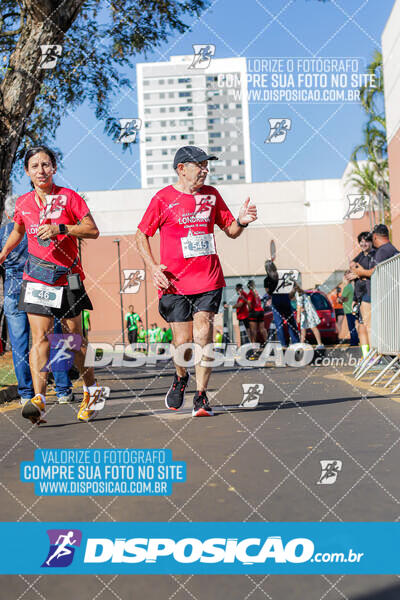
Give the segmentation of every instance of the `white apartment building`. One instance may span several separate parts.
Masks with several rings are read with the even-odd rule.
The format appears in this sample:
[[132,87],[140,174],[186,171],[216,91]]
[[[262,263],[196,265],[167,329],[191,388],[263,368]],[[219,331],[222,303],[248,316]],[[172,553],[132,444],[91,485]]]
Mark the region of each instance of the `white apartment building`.
[[207,69],[190,68],[194,56],[172,56],[169,61],[137,64],[138,115],[142,122],[140,140],[141,188],[161,188],[177,180],[172,165],[176,149],[185,145],[195,145],[219,156],[219,160],[210,163],[209,184],[251,183],[251,166],[246,62],[245,58],[212,59]]

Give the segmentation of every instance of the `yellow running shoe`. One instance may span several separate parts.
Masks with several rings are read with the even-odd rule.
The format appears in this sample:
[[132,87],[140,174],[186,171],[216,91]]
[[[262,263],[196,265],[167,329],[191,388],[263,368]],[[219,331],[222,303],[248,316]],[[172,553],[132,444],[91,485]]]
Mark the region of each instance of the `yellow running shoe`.
[[22,416],[27,419],[28,419],[34,424],[46,423],[46,421],[41,418],[46,409],[45,403],[42,399],[41,395],[37,394],[34,398],[26,401],[22,409]]
[[95,416],[96,410],[90,410],[90,406],[95,403],[95,398],[91,398],[90,393],[85,391],[83,397],[78,413],[78,420],[86,422],[92,420]]

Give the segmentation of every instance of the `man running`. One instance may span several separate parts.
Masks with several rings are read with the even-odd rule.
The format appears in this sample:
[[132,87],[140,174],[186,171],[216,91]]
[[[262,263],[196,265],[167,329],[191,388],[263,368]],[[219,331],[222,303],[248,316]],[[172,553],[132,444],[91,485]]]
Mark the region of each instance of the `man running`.
[[[151,273],[154,285],[159,289],[159,312],[166,321],[171,324],[175,348],[193,341],[203,347],[212,342],[214,314],[218,312],[225,280],[216,250],[214,236],[214,224],[218,225],[230,238],[237,238],[246,226],[257,219],[257,210],[248,197],[240,209],[238,219],[234,217],[215,187],[204,185],[208,172],[208,161],[218,158],[193,145],[179,148],[175,155],[173,165],[178,177],[177,183],[160,190],[152,199],[138,227],[136,240],[139,251]],[[213,412],[208,402],[206,391],[212,368],[204,366],[204,360],[196,364],[196,391],[193,402],[192,416],[212,416]],[[165,405],[172,410],[178,410],[182,406],[189,375],[185,367],[176,364],[174,380],[165,398]],[[150,249],[149,240],[160,229],[160,265],[156,262]]]

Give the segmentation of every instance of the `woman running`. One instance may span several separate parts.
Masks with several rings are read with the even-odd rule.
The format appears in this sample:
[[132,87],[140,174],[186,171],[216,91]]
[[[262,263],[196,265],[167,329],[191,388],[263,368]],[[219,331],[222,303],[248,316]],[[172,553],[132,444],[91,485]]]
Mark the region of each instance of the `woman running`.
[[[80,339],[73,336],[66,337],[65,344],[61,351],[75,350],[75,363],[83,378],[84,395],[78,414],[78,420],[89,421],[95,416],[96,408],[101,408],[102,400],[108,389],[96,385],[93,368],[84,368],[87,344],[82,334],[81,313],[83,309],[93,310],[92,304],[82,283],[85,278],[79,258],[77,239],[98,238],[99,231],[84,200],[73,190],[56,185],[52,180],[57,168],[56,156],[53,151],[43,145],[27,150],[24,161],[25,172],[31,181],[33,190],[18,198],[14,216],[14,227],[0,255],[0,265],[7,256],[22,240],[26,231],[28,242],[28,259],[25,265],[18,309],[27,312],[32,335],[32,346],[29,359],[35,396],[24,403],[22,416],[37,424],[43,421],[42,416],[46,409],[47,364],[50,350],[47,334],[53,332],[55,316],[61,319],[64,333],[80,335]],[[82,343],[76,344],[77,339]]]

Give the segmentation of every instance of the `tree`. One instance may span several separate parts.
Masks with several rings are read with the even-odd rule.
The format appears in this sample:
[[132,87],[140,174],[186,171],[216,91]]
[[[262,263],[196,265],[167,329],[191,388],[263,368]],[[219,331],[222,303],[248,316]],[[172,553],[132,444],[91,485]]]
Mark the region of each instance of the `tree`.
[[[26,148],[35,144],[49,142],[53,137],[63,115],[88,100],[98,119],[109,119],[110,102],[114,92],[130,85],[129,81],[123,74],[123,67],[133,67],[132,59],[135,54],[152,50],[168,39],[172,31],[185,32],[189,27],[180,17],[199,15],[210,0],[0,0],[0,56],[6,57],[0,77],[0,219],[14,164],[24,153]],[[62,46],[61,56],[55,56],[56,64],[52,69],[42,68],[42,46]]]
[[367,68],[367,73],[374,76],[374,85],[365,85],[360,88],[360,101],[368,119],[363,131],[364,138],[363,143],[356,147],[351,156],[353,170],[349,177],[348,181],[354,184],[360,194],[368,194],[371,199],[371,205],[375,219],[375,208],[379,209],[380,219],[390,225],[390,210],[389,177],[386,130],[386,124],[384,106],[384,91],[382,57],[381,52],[375,51],[373,59]]

